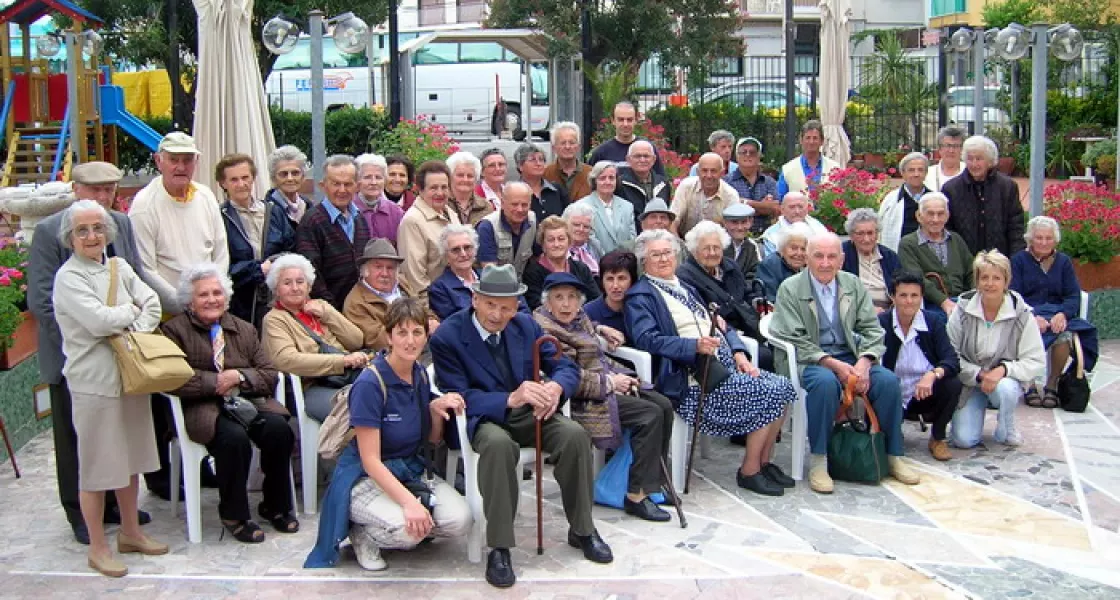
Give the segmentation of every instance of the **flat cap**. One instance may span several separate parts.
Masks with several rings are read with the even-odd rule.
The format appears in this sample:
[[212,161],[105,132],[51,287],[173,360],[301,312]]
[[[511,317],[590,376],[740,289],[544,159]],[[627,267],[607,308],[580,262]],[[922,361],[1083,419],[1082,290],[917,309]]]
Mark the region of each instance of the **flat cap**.
[[71,171],[71,178],[72,182],[81,184],[90,185],[117,183],[122,179],[123,174],[116,166],[107,162],[96,161],[79,164],[73,167]]
[[744,202],[736,202],[731,204],[723,211],[722,215],[725,220],[736,220],[751,217],[755,214],[755,209]]

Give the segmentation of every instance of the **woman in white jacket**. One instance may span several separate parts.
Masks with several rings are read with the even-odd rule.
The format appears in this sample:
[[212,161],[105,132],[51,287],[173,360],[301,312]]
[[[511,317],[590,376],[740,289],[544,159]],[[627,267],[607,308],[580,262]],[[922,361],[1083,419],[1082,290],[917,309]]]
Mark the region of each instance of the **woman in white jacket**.
[[880,224],[880,243],[896,252],[902,237],[917,230],[919,226],[917,214],[921,197],[931,190],[924,185],[923,181],[926,175],[929,162],[925,155],[918,152],[911,152],[901,159],[898,165],[898,169],[904,180],[902,186],[889,192],[883,199],[878,212]]
[[1009,259],[997,250],[978,253],[973,264],[973,273],[976,289],[961,295],[957,308],[950,316],[947,327],[949,338],[960,355],[961,367],[959,377],[964,385],[962,395],[952,421],[951,438],[956,447],[969,448],[981,443],[986,409],[991,406],[999,410],[994,440],[1009,446],[1018,446],[1023,442],[1014,422],[1015,409],[1028,384],[1045,372],[1045,355],[1040,332],[1030,307],[1017,292],[1010,291],[1011,269]]

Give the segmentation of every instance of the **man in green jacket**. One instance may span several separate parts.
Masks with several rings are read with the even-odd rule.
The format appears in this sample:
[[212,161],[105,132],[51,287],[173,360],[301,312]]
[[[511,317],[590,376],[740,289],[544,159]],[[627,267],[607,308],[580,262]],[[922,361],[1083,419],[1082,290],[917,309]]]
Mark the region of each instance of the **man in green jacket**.
[[952,313],[956,306],[954,298],[973,288],[972,273],[973,256],[962,238],[945,229],[949,217],[948,197],[939,192],[930,192],[921,197],[917,217],[920,229],[901,238],[898,250],[902,268],[922,275],[924,280],[923,296],[926,310],[941,310],[947,315]]

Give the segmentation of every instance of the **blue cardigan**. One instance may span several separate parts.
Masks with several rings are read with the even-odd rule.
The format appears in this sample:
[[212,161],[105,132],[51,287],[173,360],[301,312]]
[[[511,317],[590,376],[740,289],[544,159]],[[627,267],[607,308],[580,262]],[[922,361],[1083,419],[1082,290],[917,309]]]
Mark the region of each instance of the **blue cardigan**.
[[264,203],[269,215],[267,238],[261,248],[262,260],[256,260],[245,228],[235,208],[226,200],[221,209],[226,230],[230,266],[229,274],[234,286],[234,294],[230,301],[230,312],[260,328],[261,320],[268,307],[259,306],[254,320],[253,309],[257,296],[257,288],[266,282],[260,266],[262,262],[277,254],[295,251],[296,239],[295,231],[288,220],[285,208],[269,200]]
[[[1086,361],[1085,370],[1092,370],[1099,355],[1099,347],[1096,329],[1091,323],[1079,318],[1081,289],[1070,257],[1058,251],[1049,272],[1044,271],[1028,250],[1021,250],[1011,257],[1012,276],[1010,288],[1019,293],[1032,308],[1034,314],[1048,320],[1061,311],[1068,320],[1068,330],[1078,334]],[[1052,332],[1047,330],[1042,336],[1044,347],[1049,348],[1058,337]]]
[[[883,273],[886,289],[889,296],[892,292],[893,274],[902,268],[900,258],[896,252],[878,243],[878,248],[881,256],[880,265]],[[858,252],[851,240],[843,242],[842,247],[844,255],[843,270],[859,277],[859,261]]]
[[[956,377],[960,370],[959,355],[952,345],[947,332],[947,318],[942,314],[926,310],[922,310],[929,331],[917,331],[917,344],[929,362],[936,367],[942,367],[945,372],[944,378]],[[881,363],[885,368],[894,371],[902,341],[893,329],[893,320],[894,310],[887,310],[878,315],[880,324],[886,332],[884,341],[886,349],[882,357]]]
[[320,508],[319,526],[316,544],[305,560],[303,568],[325,568],[335,566],[339,559],[339,544],[349,536],[350,522],[350,499],[352,487],[362,478],[366,476],[357,447],[356,438],[346,447],[340,456],[326,492],[323,497]]
[[[678,335],[676,325],[660,292],[643,276],[627,291],[625,305],[625,322],[637,349],[650,353],[653,363],[654,382],[658,390],[678,405],[686,396],[688,389],[688,368],[697,365],[697,340],[693,338],[683,338]],[[733,329],[728,329],[726,337],[732,351],[750,353]],[[687,284],[681,283],[694,297],[699,298],[699,294]]]
[[762,282],[767,300],[773,305],[776,301],[776,296],[781,283],[796,273],[788,266],[779,253],[776,252],[769,255],[761,261],[757,270],[756,279]]

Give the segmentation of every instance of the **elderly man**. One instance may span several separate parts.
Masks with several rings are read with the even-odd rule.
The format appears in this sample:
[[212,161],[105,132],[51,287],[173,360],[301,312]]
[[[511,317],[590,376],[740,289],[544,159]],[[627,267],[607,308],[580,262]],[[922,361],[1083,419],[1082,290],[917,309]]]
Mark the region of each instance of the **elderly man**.
[[959,126],[951,125],[942,128],[938,133],[937,140],[940,159],[938,163],[929,166],[924,183],[925,187],[932,191],[942,191],[944,185],[949,181],[964,172],[966,165],[961,159],[963,145],[966,135],[965,130]]
[[721,179],[723,169],[721,156],[714,153],[706,153],[698,159],[699,175],[685,178],[678,187],[670,209],[677,217],[670,227],[670,231],[682,237],[686,235],[690,229],[702,220],[710,220],[722,224],[722,213],[728,206],[740,202],[738,193],[726,182]]
[[794,191],[808,193],[816,188],[820,183],[827,182],[830,171],[843,167],[831,159],[822,155],[820,150],[824,142],[823,124],[818,120],[813,119],[806,122],[801,129],[801,142],[802,154],[783,165],[777,184],[777,196],[784,199],[787,193]]
[[812,208],[808,196],[801,192],[790,192],[784,197],[780,207],[780,215],[777,221],[765,230],[762,236],[762,259],[777,251],[778,240],[782,232],[794,223],[803,222],[808,226],[813,235],[827,233],[827,228],[816,219],[809,214]]
[[297,251],[311,262],[316,274],[311,293],[312,298],[323,299],[340,311],[348,294],[358,280],[357,259],[371,237],[366,219],[362,218],[361,209],[354,200],[357,187],[357,167],[353,159],[346,155],[333,155],[326,160],[320,185],[326,200],[308,210],[297,230]]
[[939,309],[946,314],[951,314],[955,308],[955,298],[973,287],[973,256],[960,236],[946,230],[946,223],[949,219],[949,204],[945,195],[939,192],[929,192],[919,201],[918,219],[920,226],[918,230],[903,237],[899,245],[899,258],[903,268],[924,277],[923,295],[926,309],[935,311]]
[[[63,216],[61,212],[44,219],[37,224],[32,239],[27,276],[27,303],[38,324],[38,356],[41,381],[49,385],[57,483],[60,502],[77,541],[89,545],[89,534],[79,507],[77,440],[72,418],[72,404],[69,389],[62,373],[64,361],[61,334],[55,319],[52,299],[55,274],[72,253],[61,245],[58,236]],[[71,174],[73,194],[76,199],[93,199],[108,210],[117,227],[117,238],[106,247],[108,255],[122,257],[138,274],[143,272],[128,216],[111,209],[122,173],[114,165],[103,162],[90,162],[75,166]],[[104,523],[121,523],[121,518],[114,494],[107,494]],[[150,516],[141,510],[140,524],[150,523]]]
[[669,204],[672,191],[671,185],[664,176],[653,172],[652,167],[657,154],[652,144],[644,140],[637,140],[630,146],[627,156],[627,164],[618,169],[618,184],[614,194],[632,203],[635,216],[635,226],[641,231],[640,216],[647,204],[659,198],[665,204]]
[[533,249],[536,236],[536,217],[530,210],[532,191],[528,185],[522,182],[513,182],[506,185],[501,208],[499,212],[492,213],[480,221],[477,227],[479,238],[478,262],[483,266],[498,264],[512,264],[520,278],[528,261],[535,254]]
[[540,364],[549,382],[536,384],[532,367],[535,341],[543,335],[541,327],[528,315],[518,313],[518,297],[526,291],[512,265],[487,266],[473,288],[472,309],[456,312],[441,325],[430,341],[438,383],[445,392],[457,392],[466,399],[470,441],[480,456],[479,484],[487,523],[486,540],[490,548],[485,575],[489,584],[502,588],[512,586],[516,580],[509,549],[515,546],[514,521],[520,489],[520,473],[516,469],[521,447],[534,444],[535,421],[541,421],[543,450],[556,459],[554,471],[569,524],[567,544],[581,549],[587,559],[601,564],[613,561],[612,551],[595,530],[591,512],[593,497],[593,460],[589,435],[583,427],[558,413],[559,407],[577,392],[580,378],[578,367],[566,358],[553,358],[558,349],[548,342],[540,347]]
[[947,227],[962,238],[973,255],[985,250],[997,249],[1006,257],[1026,248],[1024,213],[1018,187],[1015,181],[997,170],[998,148],[992,140],[983,136],[973,136],[965,140],[963,145],[966,167],[965,172],[943,185],[942,191],[949,200],[952,209]]
[[738,169],[733,169],[724,178],[736,191],[743,202],[751,207],[755,214],[750,231],[756,235],[761,235],[780,212],[777,194],[777,182],[771,177],[761,172],[762,143],[754,137],[743,137],[735,144],[735,153]]
[[554,161],[545,168],[544,178],[558,187],[570,199],[578,200],[592,193],[589,178],[591,166],[580,161],[581,151],[581,130],[575,122],[563,121],[554,125],[550,131],[550,138],[553,151]]
[[899,241],[902,237],[914,232],[918,229],[917,215],[919,202],[924,194],[931,191],[924,183],[928,166],[928,160],[921,152],[913,152],[908,154],[899,161],[898,169],[903,178],[903,185],[887,194],[882,201],[878,211],[881,230],[881,244],[897,253]]
[[723,226],[731,238],[731,243],[724,251],[724,256],[734,262],[742,272],[749,284],[754,280],[760,260],[758,245],[749,237],[755,212],[753,208],[745,203],[736,203],[726,208],[723,213]]
[[[368,242],[358,262],[360,277],[358,282],[346,297],[342,314],[362,330],[364,338],[363,348],[376,351],[384,350],[388,345],[388,333],[385,327],[386,315],[390,305],[399,298],[411,298],[415,296],[408,284],[398,279],[398,269],[403,259],[386,239],[378,238]],[[429,330],[434,331],[439,321],[429,316]]]
[[154,158],[160,175],[137,193],[132,202],[129,215],[143,268],[145,281],[157,292],[165,315],[175,315],[183,311],[176,291],[181,272],[188,267],[206,262],[217,264],[225,273],[230,269],[226,230],[218,202],[209,188],[192,180],[200,153],[191,137],[181,132],[171,132],[162,139]]
[[642,212],[639,216],[639,231],[643,231],[659,229],[668,231],[676,218],[676,214],[672,212],[662,199],[656,198],[645,206]]
[[[614,106],[612,112],[612,123],[615,129],[615,136],[596,147],[592,152],[588,160],[588,164],[593,165],[600,161],[609,161],[621,164],[625,162],[630,145],[638,138],[634,135],[634,130],[638,117],[635,105],[627,101],[621,101]],[[665,175],[664,167],[659,158],[655,157],[653,171],[661,175]]]
[[[720,155],[724,162],[725,168],[725,176],[735,173],[738,167],[734,159],[733,148],[735,145],[735,138],[733,133],[723,129],[719,129],[710,133],[707,140],[709,145],[709,151]],[[688,175],[693,176],[698,175],[698,164],[693,164]]]
[[827,456],[828,445],[844,387],[851,377],[857,377],[856,392],[867,395],[885,438],[890,476],[905,484],[912,485],[919,483],[919,476],[900,459],[904,455],[901,423],[903,415],[900,382],[894,374],[877,364],[884,351],[884,330],[880,325],[869,296],[856,276],[841,271],[843,257],[840,240],[835,234],[827,233],[810,239],[808,268],[786,280],[779,289],[773,319],[770,325],[771,335],[794,346],[798,363],[790,366],[785,352],[775,350],[775,361],[779,372],[798,369],[806,396],[811,456],[810,487],[818,493],[832,493],[833,481],[829,474]]

